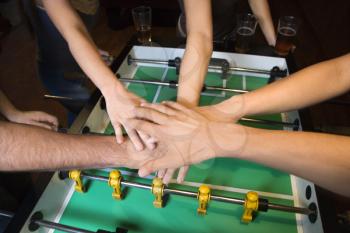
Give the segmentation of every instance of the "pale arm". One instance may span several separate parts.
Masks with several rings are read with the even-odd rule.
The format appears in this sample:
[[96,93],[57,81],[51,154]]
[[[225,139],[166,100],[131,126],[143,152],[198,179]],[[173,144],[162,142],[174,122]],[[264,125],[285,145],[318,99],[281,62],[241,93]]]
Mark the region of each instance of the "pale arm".
[[146,135],[140,135],[133,129],[127,126],[125,122],[127,118],[133,118],[133,108],[139,105],[142,100],[133,94],[127,91],[121,83],[117,79],[110,69],[106,65],[100,55],[98,49],[89,35],[87,30],[80,18],[67,0],[43,0],[43,4],[50,18],[67,42],[70,50],[73,56],[81,68],[101,91],[106,100],[107,111],[115,131],[117,142],[122,144],[123,140],[121,125],[123,125],[130,139],[138,150],[141,150],[145,147],[140,138],[140,136],[144,139],[143,141],[147,146],[149,148],[154,148],[154,143],[147,142]]
[[160,155],[153,160],[146,163],[139,172],[140,175],[147,175],[153,171],[167,167],[171,168],[200,162],[213,157],[229,157],[252,161],[305,178],[325,188],[350,197],[350,137],[316,133],[269,130],[257,129],[235,124],[211,121],[195,111],[173,102],[168,102],[163,105],[144,105],[145,107],[136,109],[139,120],[132,120],[136,127],[160,139],[160,145],[165,145],[168,149],[160,151]]
[[[349,137],[315,133],[278,131],[266,130],[244,127],[246,132],[246,138],[245,143],[237,154],[237,147],[232,148],[229,157],[236,157],[258,163],[299,176],[311,181],[320,186],[346,196],[350,196],[350,188],[349,184],[350,180],[350,139]],[[237,129],[232,127],[231,133],[227,135],[229,139],[234,140],[243,135],[237,135]],[[232,145],[232,141],[227,141],[226,147]]]
[[257,18],[260,26],[265,37],[267,41],[270,46],[275,46],[276,40],[276,36],[271,16],[270,11],[269,5],[267,0],[249,0],[249,4],[253,12],[253,13]]
[[70,50],[73,56],[81,68],[100,90],[104,93],[113,88],[123,89],[123,87],[109,68],[105,64],[99,53],[98,49],[91,38],[85,26],[78,15],[67,0],[43,0],[43,4],[48,15],[67,42]]
[[125,166],[137,168],[148,158],[151,152],[136,152],[131,144],[128,140],[121,145],[116,144],[113,137],[109,136],[93,136],[67,135],[35,127],[3,122],[0,122],[0,171],[46,170],[68,169],[75,168],[88,168],[111,167]]
[[208,65],[212,52],[212,32],[211,1],[207,0],[184,0],[186,19],[187,39],[186,44],[186,48],[181,65],[179,80],[179,86],[177,98],[177,101],[187,106],[198,106],[200,95],[208,67]]
[[236,96],[213,107],[227,116],[231,116],[236,119],[243,116],[248,115],[268,114],[285,112],[302,108],[315,104],[340,95],[347,92],[350,88],[350,69],[348,68],[350,63],[350,54],[344,56],[317,64],[304,69],[283,79],[259,89],[243,95]]
[[[189,107],[193,107],[198,105],[202,88],[207,71],[209,62],[212,52],[212,30],[211,7],[211,0],[184,0],[184,6],[185,6],[187,38],[185,52],[181,64],[179,79],[179,86],[177,96],[177,101]],[[158,177],[163,178],[163,183],[169,183],[176,169],[169,169],[167,170],[158,171]],[[185,166],[180,168],[177,179],[178,183],[182,183],[189,167]]]
[[21,111],[14,106],[4,93],[0,90],[0,113],[8,120],[12,122],[39,126],[44,128],[54,130],[56,131],[58,127],[58,121],[56,117],[47,113],[39,111]]

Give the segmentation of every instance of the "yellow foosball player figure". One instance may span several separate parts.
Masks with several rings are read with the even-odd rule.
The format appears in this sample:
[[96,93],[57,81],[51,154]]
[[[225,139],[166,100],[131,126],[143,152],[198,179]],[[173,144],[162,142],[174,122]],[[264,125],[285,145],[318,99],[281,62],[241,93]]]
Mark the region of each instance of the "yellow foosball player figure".
[[122,194],[121,185],[122,177],[120,171],[116,170],[114,170],[110,172],[109,177],[108,185],[112,187],[114,191],[113,191],[112,195],[114,199],[121,200],[122,198]]
[[156,178],[153,179],[152,186],[152,190],[151,188],[152,193],[155,197],[153,204],[156,208],[162,208],[163,206],[163,194],[165,185],[163,183],[162,179],[156,177]]
[[81,193],[85,192],[83,184],[81,175],[81,171],[79,170],[73,170],[69,172],[69,178],[73,180],[75,183],[75,189],[77,192],[81,192]]
[[[157,170],[168,168],[176,168],[186,165],[199,163],[205,160],[217,157],[227,157],[251,161],[301,177],[327,189],[331,190],[345,196],[350,196],[350,161],[349,157],[350,145],[350,137],[330,134],[310,132],[297,132],[282,130],[273,130],[253,128],[233,123],[245,116],[271,114],[285,112],[309,106],[318,102],[338,96],[350,90],[350,53],[338,58],[317,64],[294,73],[290,76],[258,89],[241,95],[236,95],[218,104],[197,108],[192,108],[170,101],[166,101],[161,104],[154,104],[144,103],[134,111],[140,119],[129,119],[127,123],[133,125],[136,129],[149,134],[158,140],[158,145],[163,145],[167,147],[153,159],[145,164],[139,171],[140,176],[145,176]],[[331,81],[331,76],[337,79]]]
[[254,214],[257,210],[258,211],[259,204],[259,200],[258,193],[254,192],[250,191],[252,192],[248,192],[246,195],[244,206],[244,212],[241,220],[243,221],[241,222],[247,223],[251,222],[253,220]]
[[199,208],[198,206],[197,213],[200,215],[206,215],[207,211],[207,207],[210,200],[211,191],[209,186],[205,185],[201,185],[199,188],[198,194],[197,198],[199,203]]

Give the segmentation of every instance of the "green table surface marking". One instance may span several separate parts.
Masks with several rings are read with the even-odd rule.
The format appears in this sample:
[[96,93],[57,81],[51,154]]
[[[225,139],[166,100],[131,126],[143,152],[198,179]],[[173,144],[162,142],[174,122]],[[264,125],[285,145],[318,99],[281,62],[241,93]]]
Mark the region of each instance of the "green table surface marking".
[[[121,201],[114,200],[111,195],[112,190],[105,182],[92,181],[86,182],[89,190],[85,193],[74,193],[65,210],[59,222],[91,230],[102,229],[112,231],[116,226],[128,228],[130,232],[257,232],[261,233],[275,231],[287,233],[297,233],[295,214],[270,210],[266,213],[262,212],[257,215],[255,220],[249,224],[244,224],[240,222],[243,211],[243,206],[214,201],[210,202],[206,216],[197,216],[198,201],[194,198],[170,195],[165,207],[161,209],[154,208],[152,203],[154,198],[150,191],[136,188],[126,188],[125,198]],[[290,175],[267,167],[250,162],[237,159],[218,158],[205,161],[196,165],[192,165],[186,177],[186,181],[239,188],[281,194],[292,195]],[[160,102],[164,100],[176,100],[176,89],[139,84],[129,84],[128,89],[151,102],[152,102],[159,87],[160,92],[156,102]],[[169,69],[153,67],[139,67],[133,78],[137,79],[158,80],[168,81],[177,79],[174,69]],[[200,101],[200,105],[208,105],[220,102],[231,96],[224,93],[215,91],[202,94]],[[267,84],[267,79],[256,77],[246,77],[246,89],[252,90]],[[227,87],[242,89],[242,77],[237,75],[230,75],[226,82]],[[206,79],[206,85],[221,86],[224,82],[217,73],[209,73]],[[244,198],[244,194],[218,190],[213,190],[213,194],[235,197]],[[197,188],[180,184],[170,184],[168,187],[197,192]],[[126,175],[123,179],[150,184],[151,180]],[[268,198],[270,202],[292,205],[294,201],[275,198]],[[259,119],[263,119],[281,121],[281,115],[258,116]],[[279,129],[279,127],[263,126],[250,123],[245,125],[262,128]],[[113,133],[113,128],[110,124],[105,131],[107,135]],[[88,171],[101,175],[108,176],[108,172],[100,171]],[[125,168],[121,170],[134,171]]]

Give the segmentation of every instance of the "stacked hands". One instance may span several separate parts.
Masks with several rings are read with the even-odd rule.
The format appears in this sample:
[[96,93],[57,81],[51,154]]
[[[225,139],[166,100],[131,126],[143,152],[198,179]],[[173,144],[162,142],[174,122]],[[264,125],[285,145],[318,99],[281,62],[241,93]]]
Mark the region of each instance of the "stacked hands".
[[[112,122],[115,128],[118,143],[123,142],[122,132],[120,127],[122,123],[132,143],[124,143],[127,153],[127,166],[131,168],[139,168],[139,175],[143,177],[148,175],[153,172],[157,172],[158,177],[162,178],[165,184],[169,183],[177,169],[180,168],[177,180],[180,184],[183,181],[188,169],[188,165],[197,163],[214,157],[227,155],[234,150],[238,156],[243,149],[246,138],[246,133],[243,127],[233,123],[241,117],[237,108],[236,114],[232,114],[226,113],[221,110],[225,109],[224,102],[216,105],[204,107],[198,107],[190,109],[178,103],[166,101],[160,104],[149,104],[129,92],[131,98],[125,99],[130,102],[127,105],[129,111],[125,112],[117,121]],[[237,137],[229,137],[234,132]],[[144,151],[143,143],[147,147]],[[231,148],[226,148],[228,144]]]

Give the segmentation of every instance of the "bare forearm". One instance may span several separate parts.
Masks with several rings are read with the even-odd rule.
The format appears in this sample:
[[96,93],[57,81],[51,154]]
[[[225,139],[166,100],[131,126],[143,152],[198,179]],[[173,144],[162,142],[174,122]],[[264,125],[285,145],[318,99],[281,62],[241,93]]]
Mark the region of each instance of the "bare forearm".
[[59,0],[53,1],[47,0],[43,0],[44,6],[48,14],[56,26],[67,42],[73,56],[82,69],[100,90],[104,93],[107,89],[116,88],[122,89],[123,87],[111,71],[105,64],[100,55],[97,48],[80,18],[74,10],[66,0]]
[[244,128],[244,134],[237,134],[237,129],[233,129],[230,137],[243,143],[238,147],[231,142],[232,147],[230,156],[252,161],[302,177],[311,181],[323,187],[334,191],[344,195],[350,196],[350,186],[348,185],[350,180],[350,164],[349,160],[350,142],[350,138],[348,137],[314,133],[300,132],[274,131],[251,128],[240,126]]
[[211,43],[209,39],[202,35],[199,34],[195,35],[189,35],[187,41],[186,51],[183,58],[179,79],[179,87],[178,92],[177,101],[187,106],[197,106],[199,102],[201,92],[206,74],[207,73],[208,65],[211,55]]
[[254,14],[257,18],[260,26],[269,45],[274,46],[276,41],[276,36],[271,16],[270,11],[269,5],[267,0],[249,0],[249,3],[252,10]]
[[188,106],[197,106],[199,101],[200,95],[208,67],[208,65],[212,52],[212,31],[211,8],[211,4],[209,0],[185,0],[184,3],[185,7],[186,19],[187,36],[186,49],[181,66],[179,81],[178,97],[177,98],[178,102]]
[[[269,114],[278,113],[294,110],[306,107],[337,96],[347,92],[350,88],[350,71],[348,67],[350,63],[350,54],[338,58],[317,64],[304,69],[294,74],[276,82],[254,91],[239,96],[235,96],[219,105],[219,107],[229,114],[242,116],[247,115]],[[239,106],[238,110],[234,106]]]
[[10,123],[0,122],[0,156],[0,170],[5,171],[36,170],[50,170],[76,168],[92,168],[99,167],[122,166],[126,165],[127,161],[125,146],[116,145],[113,137],[91,136],[66,135],[34,127],[15,124]]

